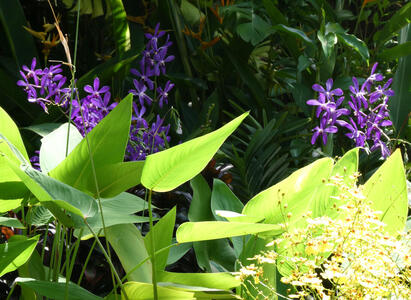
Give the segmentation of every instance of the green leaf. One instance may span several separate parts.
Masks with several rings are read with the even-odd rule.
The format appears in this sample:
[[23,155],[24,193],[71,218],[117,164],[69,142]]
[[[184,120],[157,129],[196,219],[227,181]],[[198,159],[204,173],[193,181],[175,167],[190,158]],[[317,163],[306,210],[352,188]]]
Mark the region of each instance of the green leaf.
[[40,226],[45,225],[49,223],[53,216],[49,210],[43,206],[35,206],[30,209],[29,210],[26,217],[26,222],[31,225],[36,226]]
[[200,21],[201,18],[205,17],[204,13],[195,6],[188,1],[186,0],[182,0],[181,2],[180,9],[182,16],[183,16],[186,23],[193,27],[199,25]]
[[407,3],[409,4],[404,5],[401,9],[397,11],[385,25],[382,30],[377,32],[372,38],[377,42],[377,47],[381,46],[397,32],[401,30],[405,26],[410,23],[411,17],[411,3]]
[[334,51],[334,47],[337,42],[337,36],[333,33],[331,32],[326,35],[325,35],[320,31],[317,32],[317,37],[319,41],[320,41],[322,46],[323,52],[326,58],[329,58],[332,54]]
[[[395,92],[395,95],[391,97],[388,103],[390,111],[390,116],[396,130],[400,136],[404,136],[406,133],[406,129],[409,117],[408,115],[411,111],[411,85],[410,87],[411,79],[411,59],[411,55],[400,58],[398,62],[397,70],[394,76],[392,88]],[[410,24],[401,30],[399,38],[399,46],[411,42],[411,24]]]
[[384,163],[363,186],[363,194],[366,196],[367,200],[372,202],[372,207],[374,210],[382,212],[381,219],[386,225],[385,230],[391,234],[395,234],[399,231],[403,231],[406,222],[408,210],[408,205],[407,188],[404,168],[400,150],[398,148]]
[[8,43],[8,45],[2,45],[6,47],[9,47],[18,69],[21,69],[22,65],[25,64],[29,65],[31,62],[33,57],[37,56],[36,48],[32,37],[23,27],[24,25],[28,25],[24,15],[24,12],[19,1],[6,2],[2,1],[0,4],[0,20],[2,27],[3,34],[5,33]]
[[0,225],[9,227],[20,228],[25,228],[18,219],[5,217],[0,217]]
[[256,234],[271,231],[273,236],[279,234],[283,231],[280,225],[270,224],[262,224],[233,222],[213,221],[204,221],[202,222],[188,222],[181,224],[176,233],[176,238],[179,243],[201,241],[225,238],[250,234]]
[[[153,285],[148,283],[138,282],[128,282],[123,285],[128,298],[129,299],[150,300],[154,299],[153,290]],[[162,300],[188,299],[194,299],[194,293],[160,286],[157,286],[158,298]],[[122,300],[126,299],[123,293],[122,295]]]
[[188,215],[188,219],[193,222],[198,221],[202,221],[213,220],[213,214],[211,210],[211,192],[210,188],[208,184],[202,175],[199,174],[193,178],[190,182],[193,192],[193,196],[192,200],[190,204]]
[[29,239],[21,240],[13,242],[14,241],[9,241],[8,243],[0,244],[0,277],[7,273],[15,270],[26,262],[30,257],[36,246],[39,239],[39,235],[38,235]]
[[97,174],[97,178],[102,178],[106,175],[103,166],[123,162],[126,144],[127,144],[131,119],[131,113],[132,95],[130,94],[125,98],[88,134],[88,140],[91,151],[90,156],[87,140],[85,137],[70,154],[54,169],[50,172],[50,176],[83,191],[87,191],[96,194],[96,187],[94,180],[90,180],[93,176],[92,165],[90,161],[92,157],[95,166],[100,166],[96,170]]
[[[265,217],[264,223],[273,224],[280,224],[288,221],[291,227],[300,220],[307,210],[313,210],[324,206],[324,200],[319,197],[317,193],[326,185],[322,182],[327,180],[332,172],[333,162],[331,158],[322,158],[307,166],[296,171],[284,180],[269,188],[261,192],[251,199],[245,206],[242,213],[248,216]],[[290,212],[293,216],[288,220],[286,216]],[[287,209],[284,209],[284,205],[287,205]]]
[[216,210],[220,210],[233,211],[239,213],[241,213],[244,205],[242,203],[231,190],[224,182],[218,179],[214,179],[213,184],[213,189],[211,197],[211,209],[214,216],[216,220],[220,221],[224,221],[224,218],[216,215]]
[[91,293],[85,289],[71,282],[68,283],[68,296],[69,297],[65,298],[66,288],[66,282],[62,280],[58,282],[54,282],[37,280],[32,278],[22,278],[20,277],[16,279],[17,284],[22,286],[31,288],[37,293],[48,298],[57,300],[61,299],[76,300],[102,300],[104,299]]
[[240,280],[236,279],[234,276],[229,273],[180,273],[164,272],[160,272],[158,280],[161,282],[170,282],[184,285],[193,286],[205,287],[215,289],[229,290],[234,288],[240,285]]
[[[0,133],[7,138],[9,142],[13,144],[20,152],[27,161],[29,160],[26,150],[19,131],[15,123],[14,122],[4,109],[0,107]],[[3,152],[5,149],[0,143],[0,148]]]
[[259,16],[251,12],[251,21],[249,22],[243,23],[237,26],[236,31],[244,41],[249,42],[254,46],[255,46],[261,42],[272,32],[270,24],[265,21]]
[[[150,232],[146,235],[144,239],[144,243],[148,253],[154,253],[159,250],[171,245],[175,222],[176,214],[176,207],[173,207],[167,214],[158,221]],[[156,255],[156,271],[160,272],[164,270],[167,263],[168,253],[169,255],[169,250],[166,250]],[[152,237],[154,240],[154,249],[152,249],[151,242]]]
[[154,191],[163,192],[170,191],[189,180],[201,172],[230,134],[237,128],[248,113],[244,113],[224,126],[217,130],[205,135],[157,153],[147,156],[142,175],[141,182],[145,187]]
[[22,128],[33,132],[41,136],[41,137],[45,137],[46,136],[58,128],[63,124],[59,123],[41,123],[43,124],[30,125],[32,126],[24,127]]
[[121,0],[109,0],[108,3],[111,9],[112,25],[112,36],[116,45],[116,54],[122,57],[126,51],[131,48],[130,37],[130,31],[128,25],[127,16],[123,4]]
[[[145,210],[148,208],[148,203],[144,200],[136,195],[125,192],[123,192],[118,195],[114,197],[110,198],[101,198],[101,203],[104,211],[111,211],[116,212],[119,214],[131,214]],[[152,205],[153,208],[157,208],[156,207]]]
[[116,225],[106,228],[106,238],[116,253],[124,269],[128,275],[128,280],[150,283],[152,278],[151,267],[151,261],[148,260],[135,270],[132,269],[140,264],[145,259],[149,256],[145,247],[144,240],[136,226],[132,224],[122,224],[120,225]]
[[[128,162],[118,162],[118,163],[100,166],[96,166],[96,173],[99,186],[100,196],[103,197],[113,197],[124,191],[129,189],[140,184],[144,161],[132,161]],[[87,186],[91,186],[95,183],[93,178],[88,178]]]
[[70,129],[69,136],[68,150],[68,154],[80,143],[83,138],[81,134],[73,124],[65,123],[59,127],[55,130],[46,136],[41,139],[42,144],[40,148],[40,165],[42,172],[47,173],[53,169],[66,158],[66,153],[67,139],[68,129]]
[[96,200],[90,196],[64,183],[50,177],[28,166],[24,167],[24,165],[22,168],[27,175],[32,179],[47,192],[58,205],[83,218],[89,218],[94,216],[98,211],[98,206]]
[[368,63],[370,56],[368,49],[368,48],[364,42],[356,37],[355,35],[343,33],[336,33],[337,36],[339,40],[360,54],[364,61]]
[[169,254],[167,260],[167,265],[169,265],[173,264],[182,258],[193,246],[193,244],[191,243],[183,243],[181,244],[177,244],[177,245],[170,248]]
[[281,12],[275,5],[273,1],[269,0],[263,0],[262,2],[271,20],[272,24],[282,24],[287,25],[287,20],[283,14]]
[[389,60],[387,61],[394,60],[411,55],[411,41],[406,41],[406,42],[385,50],[378,55],[378,59],[381,61],[382,60]]
[[309,38],[307,36],[304,32],[298,29],[287,26],[283,24],[279,24],[272,27],[274,29],[285,33],[290,35],[301,39],[307,43],[309,44],[313,44],[313,41]]

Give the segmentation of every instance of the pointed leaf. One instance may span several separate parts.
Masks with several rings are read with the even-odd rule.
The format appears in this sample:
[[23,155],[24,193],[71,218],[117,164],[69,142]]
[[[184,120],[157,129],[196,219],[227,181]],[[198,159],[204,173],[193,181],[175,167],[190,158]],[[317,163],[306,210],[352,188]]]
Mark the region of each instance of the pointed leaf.
[[367,199],[367,201],[372,201],[372,208],[382,212],[381,219],[387,225],[384,229],[393,234],[404,229],[408,211],[408,205],[407,188],[404,168],[400,150],[398,148],[384,163],[363,186],[363,192]]
[[[175,222],[176,214],[176,207],[173,207],[167,214],[158,221],[150,232],[145,236],[144,240],[145,246],[149,254],[150,253],[155,252],[170,245],[171,245]],[[168,253],[169,255],[169,249],[156,255],[156,270],[159,272],[164,270],[167,263]],[[154,238],[154,249],[151,249],[151,238]]]
[[5,217],[0,217],[0,225],[9,227],[20,228],[25,228],[18,219]]
[[[127,282],[124,286],[125,291],[127,295],[128,299],[150,300],[154,299],[153,290],[153,285],[148,283],[136,282]],[[194,292],[183,291],[175,289],[159,286],[157,286],[158,298],[162,300],[189,299],[194,299]],[[123,293],[121,299],[124,300],[126,299]]]
[[182,224],[178,229],[176,235],[177,240],[179,243],[210,240],[252,234],[256,234],[270,231],[273,235],[280,234],[283,230],[280,225],[270,224],[241,223],[217,221],[206,221],[202,222],[187,222]]
[[118,256],[120,261],[130,280],[149,283],[151,282],[151,262],[149,259],[138,268],[134,270],[133,269],[149,256],[145,247],[144,240],[140,232],[134,224],[122,224],[120,225],[116,225],[106,228],[106,238]]
[[[122,162],[124,158],[125,148],[128,140],[131,117],[131,111],[132,95],[130,94],[117,105],[115,109],[108,114],[88,135],[88,140],[91,150],[91,156],[95,166],[100,166]],[[50,172],[50,176],[76,188],[85,191],[96,193],[96,187],[94,182],[89,179],[93,178],[93,174],[88,145],[86,138],[84,138],[62,163]],[[98,173],[97,178],[106,175]],[[104,172],[104,168],[102,168],[100,172]]]
[[236,212],[240,214],[244,206],[242,203],[231,190],[224,182],[218,179],[214,179],[213,185],[213,189],[211,199],[211,209],[213,214],[216,219],[220,221],[224,221],[224,218],[217,215],[215,210],[223,210]]
[[203,136],[199,137],[166,150],[148,156],[144,166],[141,181],[144,186],[149,189],[160,192],[170,191],[189,180],[201,172],[230,134],[237,128],[248,113],[243,114],[219,129]]

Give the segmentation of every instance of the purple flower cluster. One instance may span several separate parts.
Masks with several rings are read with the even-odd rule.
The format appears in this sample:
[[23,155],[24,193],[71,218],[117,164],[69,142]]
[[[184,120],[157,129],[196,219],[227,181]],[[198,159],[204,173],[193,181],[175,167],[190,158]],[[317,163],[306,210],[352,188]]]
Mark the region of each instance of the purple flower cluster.
[[[164,36],[165,32],[159,30],[158,23],[153,34],[146,34],[148,41],[139,65],[141,70],[132,69],[131,73],[137,76],[133,81],[135,89],[128,91],[139,98],[140,110],[135,102],[133,105],[133,111],[129,142],[127,146],[126,160],[144,160],[148,154],[157,152],[165,148],[170,139],[169,134],[170,125],[164,126],[163,121],[158,114],[155,121],[150,127],[143,116],[146,111],[145,104],[150,105],[154,102],[158,102],[159,107],[162,108],[164,104],[168,104],[169,93],[175,85],[168,80],[164,87],[157,87],[157,77],[166,73],[166,64],[174,59],[174,55],[167,56],[168,49],[171,44],[168,34],[164,45],[159,45],[159,39]],[[63,87],[68,79],[62,75],[61,64],[42,69],[36,69],[36,61],[34,57],[30,69],[25,65],[20,73],[24,80],[18,80],[17,85],[24,87],[30,102],[37,103],[48,113],[47,105],[57,105],[67,109],[70,98],[72,99],[72,106],[71,119],[77,128],[83,136],[91,131],[118,103],[110,103],[111,94],[108,86],[100,86],[100,81],[98,77],[94,78],[93,86],[87,85],[83,89],[88,95],[81,99],[75,97],[77,91],[71,96],[71,87]],[[37,168],[38,154],[31,159]]]
[[[336,133],[338,130],[336,124],[349,130],[350,132],[345,134],[348,138],[352,139],[357,147],[361,147],[370,151],[380,150],[382,157],[386,158],[391,154],[385,142],[381,140],[384,136],[388,141],[389,139],[384,131],[384,127],[391,126],[392,122],[389,119],[389,114],[387,102],[394,93],[389,87],[393,81],[390,79],[382,86],[376,84],[385,78],[376,71],[378,63],[374,63],[370,75],[361,86],[354,76],[352,80],[353,84],[350,88],[350,100],[348,104],[351,110],[344,108],[337,109],[342,103],[344,99],[342,90],[338,89],[332,90],[332,79],[329,79],[326,84],[326,89],[317,84],[313,85],[313,89],[319,93],[318,99],[307,100],[307,105],[317,106],[316,114],[317,118],[321,115],[320,126],[315,127],[311,142],[313,145],[320,134],[323,139],[323,143],[326,144],[328,133]],[[348,121],[336,119],[343,115],[348,116]],[[333,96],[341,96],[335,102]]]
[[33,103],[37,103],[43,108],[46,113],[48,113],[47,105],[56,105],[66,107],[71,94],[71,89],[67,87],[63,87],[68,79],[61,74],[62,70],[60,64],[47,67],[43,69],[36,69],[36,58],[33,58],[30,68],[23,64],[22,70],[20,73],[23,79],[18,81],[16,85],[23,87],[25,92],[27,93],[28,101]]
[[109,86],[104,86],[100,88],[100,81],[98,77],[96,77],[93,83],[93,87],[86,85],[83,90],[89,94],[79,101],[75,98],[72,102],[72,111],[71,118],[78,129],[83,136],[94,128],[117,104],[116,102],[110,103],[111,94]]
[[134,115],[132,119],[132,124],[130,130],[130,139],[127,148],[126,158],[130,160],[143,160],[148,154],[157,152],[164,148],[171,138],[167,135],[171,125],[163,126],[164,120],[157,114],[156,120],[150,127],[143,116],[146,111],[145,105],[150,105],[154,102],[158,102],[159,107],[163,108],[164,104],[168,104],[168,96],[174,85],[170,80],[166,82],[164,88],[157,86],[157,78],[161,75],[166,75],[166,64],[174,60],[174,56],[167,55],[168,49],[172,44],[169,40],[169,35],[167,35],[165,42],[160,46],[160,39],[165,36],[165,32],[159,30],[160,24],[157,24],[153,34],[148,33],[144,36],[148,39],[145,49],[142,54],[142,58],[139,64],[139,70],[135,69],[131,69],[131,73],[138,78],[133,80],[134,89],[128,91],[138,98],[138,102],[140,110],[137,104],[133,103]]

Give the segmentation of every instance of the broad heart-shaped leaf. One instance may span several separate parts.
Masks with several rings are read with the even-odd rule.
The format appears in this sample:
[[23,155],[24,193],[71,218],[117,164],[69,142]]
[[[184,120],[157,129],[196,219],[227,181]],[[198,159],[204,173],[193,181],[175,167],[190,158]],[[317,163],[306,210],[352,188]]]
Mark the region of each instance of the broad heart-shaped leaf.
[[20,266],[24,264],[30,257],[35,248],[39,238],[39,235],[29,239],[16,241],[9,241],[8,243],[0,244],[0,277],[7,273],[16,270]]
[[[131,281],[124,284],[124,289],[127,295],[128,299],[150,300],[154,299],[153,290],[153,285],[149,283],[135,282]],[[185,291],[161,286],[157,286],[158,298],[162,300],[189,299],[194,299],[194,292]],[[126,298],[122,292],[121,300],[126,300]]]
[[[41,139],[40,156],[39,155],[40,163],[40,167],[42,171],[47,174],[49,171],[53,169],[66,158],[66,152],[67,138],[69,138],[68,149],[68,154],[80,143],[83,137],[74,125],[68,123],[64,123],[59,127],[55,130],[46,136]],[[69,137],[66,136],[69,134]]]
[[141,181],[145,187],[154,191],[163,192],[172,190],[189,180],[201,172],[230,134],[239,126],[242,121],[248,114],[248,112],[243,114],[217,130],[205,135],[157,153],[148,156],[144,165]]
[[[127,162],[118,162],[118,163],[100,166],[96,166],[96,173],[99,186],[100,196],[106,198],[113,197],[126,190],[139,184],[141,180],[141,176],[144,163],[144,161],[131,161]],[[94,178],[89,177],[87,185],[92,187],[94,183]]]
[[407,218],[408,208],[407,188],[404,168],[400,150],[398,148],[384,163],[363,186],[363,193],[367,199],[367,200],[372,202],[372,208],[382,212],[381,219],[387,226],[385,228],[389,233],[394,234],[404,229],[405,223]]
[[211,209],[214,216],[216,220],[223,221],[226,219],[216,214],[216,210],[223,210],[236,212],[240,214],[244,206],[242,203],[231,190],[224,182],[218,179],[214,179],[213,184],[213,188],[211,198]]
[[[148,253],[154,253],[159,250],[168,246],[171,245],[176,215],[176,207],[173,207],[167,214],[158,221],[150,232],[146,235],[144,239],[144,243]],[[156,271],[158,272],[164,270],[167,263],[168,253],[169,255],[169,250],[167,250],[162,252],[155,256],[156,262]],[[151,242],[152,237],[154,240],[154,249],[152,249]]]
[[[323,200],[316,194],[325,186],[325,182],[329,177],[332,171],[333,164],[333,160],[329,158],[323,158],[305,167],[298,170],[282,181],[275,185],[261,192],[251,199],[245,206],[242,213],[247,216],[264,217],[264,223],[273,224],[277,224],[284,223],[286,220],[291,224],[303,218],[301,216],[309,210],[317,209],[323,205]],[[286,216],[290,212],[293,216],[288,220]],[[285,204],[287,204],[287,209],[283,209]]]
[[119,258],[122,265],[128,276],[128,280],[150,283],[152,279],[151,262],[149,259],[138,268],[134,270],[133,269],[149,256],[145,247],[143,238],[140,232],[134,224],[119,224],[121,225],[116,225],[106,228],[106,239],[107,239]]
[[[132,97],[130,93],[126,98],[121,101],[114,110],[109,113],[77,146],[68,156],[65,160],[60,163],[57,167],[49,172],[50,176],[80,190],[90,192],[96,194],[96,187],[94,181],[89,181],[93,176],[91,157],[95,166],[103,166],[122,162],[124,158],[125,149],[128,139],[131,119]],[[95,169],[99,171],[97,178],[106,175],[103,167]],[[87,142],[87,138],[90,145],[91,155],[90,155]]]
[[50,177],[30,167],[26,166],[27,167],[23,167],[24,172],[48,193],[58,205],[71,212],[76,214],[83,218],[87,218],[92,217],[98,212],[98,206],[96,200],[90,196],[64,183]]
[[[66,284],[65,280],[59,280],[59,282],[54,282],[37,280],[32,278],[22,278],[20,277],[16,279],[17,284],[33,289],[37,293],[42,296],[52,299],[65,299],[66,293]],[[104,299],[91,293],[85,289],[77,285],[72,282],[68,282],[68,300],[102,300]]]
[[278,235],[283,231],[281,225],[271,224],[248,223],[215,221],[205,221],[203,222],[188,222],[181,224],[176,233],[176,238],[179,243],[201,241],[225,238],[265,232],[269,232],[273,235]]
[[161,282],[170,282],[190,286],[207,287],[207,288],[227,290],[234,288],[240,285],[240,280],[236,279],[234,276],[229,273],[178,273],[168,272],[162,271],[164,272],[160,272],[158,280]]

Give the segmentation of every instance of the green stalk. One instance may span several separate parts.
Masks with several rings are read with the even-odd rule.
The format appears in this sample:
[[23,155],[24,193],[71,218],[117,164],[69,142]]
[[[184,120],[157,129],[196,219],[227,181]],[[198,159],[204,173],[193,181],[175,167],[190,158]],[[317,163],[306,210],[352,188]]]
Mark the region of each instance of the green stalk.
[[44,263],[45,248],[46,246],[47,240],[49,229],[49,225],[47,225],[46,231],[44,235],[43,245],[41,255],[41,262]]
[[[97,243],[97,239],[96,241],[95,239],[91,247],[87,257],[84,263],[83,267],[81,271],[80,276],[77,282],[77,285],[80,285],[85,272],[86,268],[91,257],[92,251],[93,253],[94,248]],[[97,236],[99,236],[101,231],[100,229],[99,232],[98,231]],[[116,289],[118,286],[117,284]]]
[[80,231],[79,237],[76,241],[75,243],[73,255],[72,253],[71,258],[72,256],[71,261],[70,263],[70,256],[67,252],[71,252],[67,249],[69,249],[69,243],[66,249],[66,277],[65,294],[65,300],[69,299],[68,298],[68,286],[71,276],[75,261],[79,247],[81,239],[81,237],[83,233],[83,227]]
[[155,256],[154,232],[153,227],[152,203],[152,191],[150,188],[149,192],[148,201],[149,219],[149,223],[151,235],[150,237],[151,249],[150,253],[152,264],[152,278],[153,288],[154,300],[158,300],[157,283],[156,275]]
[[97,242],[107,261],[108,262],[112,272],[114,275],[117,281],[120,285],[120,287],[126,299],[126,300],[130,300],[129,299],[119,276],[113,264],[104,247],[100,241],[98,237],[94,231],[88,223],[86,219],[84,219],[84,222],[94,237]]

